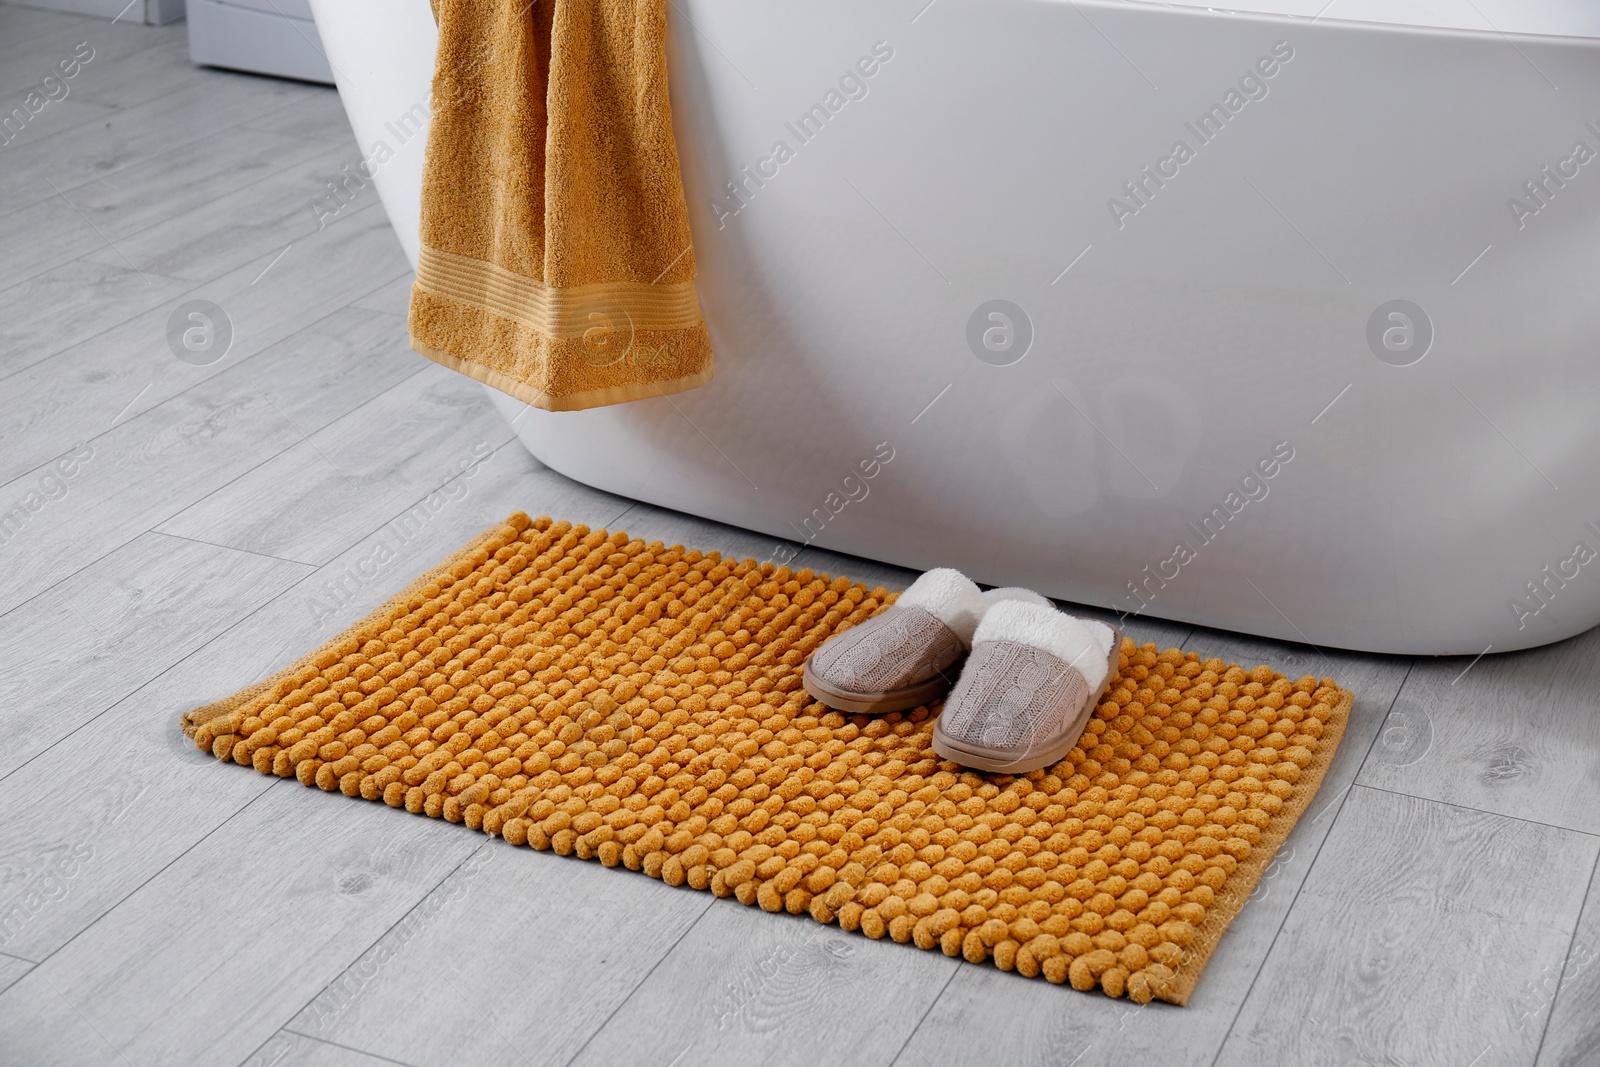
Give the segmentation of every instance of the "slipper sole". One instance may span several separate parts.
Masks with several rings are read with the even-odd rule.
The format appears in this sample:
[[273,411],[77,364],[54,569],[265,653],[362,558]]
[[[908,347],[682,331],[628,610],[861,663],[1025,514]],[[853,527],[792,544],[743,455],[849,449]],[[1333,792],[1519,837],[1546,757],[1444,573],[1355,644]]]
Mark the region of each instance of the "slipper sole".
[[948,690],[952,683],[941,674],[912,686],[881,692],[847,692],[828,686],[814,675],[808,659],[803,669],[803,686],[812,697],[831,708],[848,713],[876,715],[912,709],[932,702]]

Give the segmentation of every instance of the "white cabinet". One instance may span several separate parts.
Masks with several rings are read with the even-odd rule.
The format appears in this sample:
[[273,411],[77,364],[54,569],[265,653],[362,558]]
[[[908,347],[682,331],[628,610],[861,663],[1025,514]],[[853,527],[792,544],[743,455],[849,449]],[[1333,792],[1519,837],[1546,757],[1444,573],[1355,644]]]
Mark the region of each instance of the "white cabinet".
[[308,0],[187,0],[190,56],[196,63],[331,84],[334,79],[313,19]]

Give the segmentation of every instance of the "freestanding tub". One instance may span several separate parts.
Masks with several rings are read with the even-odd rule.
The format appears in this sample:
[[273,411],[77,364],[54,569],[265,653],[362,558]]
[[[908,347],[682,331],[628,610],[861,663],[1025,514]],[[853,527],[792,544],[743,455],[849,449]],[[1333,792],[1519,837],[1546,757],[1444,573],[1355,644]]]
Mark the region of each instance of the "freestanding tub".
[[[1335,0],[1256,0],[1257,13],[1099,0],[671,0],[669,56],[676,124],[718,374],[707,388],[666,398],[576,413],[526,412],[517,426],[523,444],[554,470],[607,490],[769,533],[780,561],[806,542],[917,568],[951,564],[985,583],[1024,584],[1065,599],[1292,640],[1379,652],[1474,655],[1553,642],[1600,623],[1600,115],[1600,8],[1583,0]],[[415,262],[422,147],[435,37],[427,0],[314,0],[317,21],[364,156],[390,149],[374,180],[406,250]],[[494,393],[508,417],[523,405]]]

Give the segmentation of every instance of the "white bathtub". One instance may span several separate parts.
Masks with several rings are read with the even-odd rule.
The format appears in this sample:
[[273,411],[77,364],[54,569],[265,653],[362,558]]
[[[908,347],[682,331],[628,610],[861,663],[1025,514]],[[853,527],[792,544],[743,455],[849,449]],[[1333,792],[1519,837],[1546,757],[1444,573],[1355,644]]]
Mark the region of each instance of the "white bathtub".
[[[1583,0],[1336,1],[1254,0],[1283,14],[1217,12],[1195,6],[1051,0],[673,0],[670,8],[672,97],[718,374],[710,386],[670,398],[574,413],[526,412],[517,427],[526,448],[552,468],[603,489],[757,530],[914,568],[955,565],[984,583],[1025,584],[1060,598],[1269,636],[1370,651],[1475,655],[1556,641],[1600,623],[1600,459],[1600,163],[1574,147],[1600,152],[1600,6]],[[361,147],[394,150],[375,180],[403,244],[415,263],[422,138],[405,121],[425,113],[435,38],[427,0],[314,0],[317,20]],[[494,393],[508,417],[523,406]]]

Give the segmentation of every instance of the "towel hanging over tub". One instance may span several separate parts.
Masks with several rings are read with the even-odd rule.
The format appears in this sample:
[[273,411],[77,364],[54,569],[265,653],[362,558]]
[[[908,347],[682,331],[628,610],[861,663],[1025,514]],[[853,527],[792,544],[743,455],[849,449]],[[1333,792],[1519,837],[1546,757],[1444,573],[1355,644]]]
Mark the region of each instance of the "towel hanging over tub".
[[686,390],[711,380],[712,353],[694,285],[695,263],[671,120],[665,57],[665,0],[432,0],[439,33],[422,195],[420,262],[408,317],[413,346],[419,353],[542,409],[572,411]]

